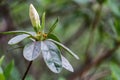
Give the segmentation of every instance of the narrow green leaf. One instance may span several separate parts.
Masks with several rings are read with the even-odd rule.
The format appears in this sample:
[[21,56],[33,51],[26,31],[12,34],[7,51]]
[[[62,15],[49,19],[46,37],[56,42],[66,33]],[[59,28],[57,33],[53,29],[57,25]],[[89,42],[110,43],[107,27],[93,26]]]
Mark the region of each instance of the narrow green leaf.
[[40,54],[41,52],[41,48],[40,50],[41,46],[41,42],[37,41],[39,42],[33,42],[29,44],[28,44],[24,47],[23,54],[23,55],[25,58],[26,59],[29,61],[31,61],[37,58]]
[[5,80],[5,76],[4,76],[2,67],[1,66],[1,65],[3,61],[4,57],[3,55],[0,59],[0,80]]
[[62,66],[66,69],[72,72],[74,72],[73,68],[67,59],[63,56],[61,56],[62,58]]
[[30,35],[35,36],[37,34],[34,32],[27,32],[29,36]]
[[51,71],[55,73],[60,73],[62,69],[62,64],[61,55],[59,54],[61,54],[58,48],[53,42],[49,41],[45,40],[47,41],[41,42],[41,46],[43,46],[41,48],[43,57],[46,64]]
[[4,74],[7,79],[8,80],[8,79],[11,74],[12,70],[14,66],[14,61],[11,61],[6,67],[4,71]]
[[0,32],[0,34],[25,34],[30,35],[30,36],[32,39],[36,39],[34,36],[37,34],[34,32],[22,31],[9,31],[7,32]]
[[57,36],[53,34],[49,34],[47,37],[47,39],[52,39],[56,41],[60,42],[60,41]]
[[9,44],[11,45],[16,44],[20,42],[26,38],[30,36],[26,34],[21,34],[23,35],[19,35],[14,37],[8,41],[8,45]]
[[110,67],[112,75],[112,76],[114,79],[115,80],[120,80],[120,68],[117,64],[113,63],[111,63]]
[[0,59],[0,67],[2,64],[3,60],[5,56],[2,56]]
[[42,32],[45,26],[45,13],[46,15],[45,11],[42,16],[42,28],[41,26]]
[[56,27],[58,22],[58,17],[52,26],[51,26],[49,30],[48,35],[52,33],[52,32],[55,28]]
[[6,32],[0,32],[0,34],[27,34],[31,36],[35,35],[35,32],[22,31],[10,31]]
[[0,65],[0,80],[5,80],[5,75],[4,77],[3,71]]
[[62,44],[52,39],[47,39],[49,40],[60,46],[68,52],[77,59],[79,59],[79,57],[68,48]]

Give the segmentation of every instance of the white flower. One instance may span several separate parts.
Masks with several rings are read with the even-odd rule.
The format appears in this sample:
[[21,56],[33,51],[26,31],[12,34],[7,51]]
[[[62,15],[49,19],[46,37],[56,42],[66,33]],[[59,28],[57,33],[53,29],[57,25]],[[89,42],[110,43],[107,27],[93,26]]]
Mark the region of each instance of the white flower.
[[36,28],[40,27],[40,21],[38,12],[36,10],[32,4],[30,4],[29,13],[29,14],[33,27],[37,27]]

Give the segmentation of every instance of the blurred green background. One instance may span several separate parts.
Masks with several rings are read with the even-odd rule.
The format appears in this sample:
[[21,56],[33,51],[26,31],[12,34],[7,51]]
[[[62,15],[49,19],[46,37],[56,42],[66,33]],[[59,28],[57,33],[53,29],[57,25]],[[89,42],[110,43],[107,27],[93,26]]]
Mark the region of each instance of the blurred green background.
[[[62,71],[60,74],[55,74],[48,69],[43,60],[42,57],[37,58],[33,63],[27,76],[26,80],[120,80],[120,48],[119,50],[120,42],[120,0],[0,0],[0,32],[18,30],[22,30],[33,31],[32,25],[29,18],[29,6],[31,3],[34,5],[38,12],[40,16],[45,10],[46,14],[46,32],[49,28],[49,27],[58,16],[59,18],[59,22],[55,30],[54,29],[54,34],[57,35],[61,42],[68,47],[80,57],[80,60],[77,60],[65,52],[63,50],[63,55],[69,60],[72,65],[74,69],[73,73],[68,71],[64,69]],[[8,40],[14,36],[16,35],[1,35],[0,33],[0,58],[1,56],[0,63],[0,80],[20,80],[24,73],[26,69],[29,62],[24,59],[22,51],[25,44],[26,44],[30,41],[27,39],[21,42],[17,45],[11,46],[7,44]]]

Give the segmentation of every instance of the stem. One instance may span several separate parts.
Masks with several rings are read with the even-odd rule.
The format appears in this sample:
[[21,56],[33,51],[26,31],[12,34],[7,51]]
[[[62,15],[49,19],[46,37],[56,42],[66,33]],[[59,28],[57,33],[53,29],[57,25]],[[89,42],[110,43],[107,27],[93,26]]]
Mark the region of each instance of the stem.
[[25,72],[23,77],[22,80],[25,80],[25,76],[26,77],[29,70],[31,66],[33,61],[30,61],[28,66],[26,72]]
[[93,45],[94,35],[95,31],[100,20],[102,8],[102,5],[100,5],[98,11],[97,9],[96,15],[91,25],[91,32],[89,33],[89,37],[88,44],[87,45],[85,55],[86,53],[86,62],[85,63],[89,62],[87,63],[89,63],[90,59],[91,59],[89,54],[89,50],[90,50],[92,43]]

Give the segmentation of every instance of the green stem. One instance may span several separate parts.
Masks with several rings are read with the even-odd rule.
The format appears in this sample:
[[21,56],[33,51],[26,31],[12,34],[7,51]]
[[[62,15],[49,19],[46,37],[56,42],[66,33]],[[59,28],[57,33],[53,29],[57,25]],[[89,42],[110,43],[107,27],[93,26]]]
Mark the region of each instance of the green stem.
[[30,61],[29,66],[28,64],[27,70],[26,70],[22,79],[22,80],[26,80],[25,79],[29,70],[31,66],[33,61]]

